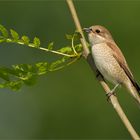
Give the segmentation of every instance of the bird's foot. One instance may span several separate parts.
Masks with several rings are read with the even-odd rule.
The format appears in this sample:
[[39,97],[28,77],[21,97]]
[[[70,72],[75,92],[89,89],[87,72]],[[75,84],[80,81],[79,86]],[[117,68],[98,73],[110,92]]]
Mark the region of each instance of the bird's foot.
[[110,92],[106,93],[108,103],[109,101],[110,103],[110,98],[112,95],[116,96],[116,95],[112,89]]
[[96,72],[96,77],[97,79],[100,75],[101,77],[101,74],[97,69]]
[[113,95],[116,96],[115,92],[116,88],[120,85],[119,83],[115,85],[115,86],[110,92],[106,93],[107,99],[107,101],[110,101],[110,97]]

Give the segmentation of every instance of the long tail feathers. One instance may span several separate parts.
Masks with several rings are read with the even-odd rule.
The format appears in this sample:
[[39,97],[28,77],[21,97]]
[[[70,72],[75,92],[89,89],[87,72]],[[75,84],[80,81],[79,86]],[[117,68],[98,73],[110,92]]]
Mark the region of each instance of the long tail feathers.
[[133,82],[133,85],[136,89],[139,95],[140,95],[140,86],[135,82]]
[[134,81],[129,82],[126,86],[126,87],[130,93],[139,104],[140,107],[140,86]]

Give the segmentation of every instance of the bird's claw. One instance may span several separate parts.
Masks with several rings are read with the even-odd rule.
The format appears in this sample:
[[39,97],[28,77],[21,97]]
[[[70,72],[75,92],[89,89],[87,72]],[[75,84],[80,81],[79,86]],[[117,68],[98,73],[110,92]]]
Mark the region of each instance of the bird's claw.
[[109,91],[111,92],[106,93],[108,103],[110,101],[110,97],[113,95],[116,96],[116,95],[113,91]]

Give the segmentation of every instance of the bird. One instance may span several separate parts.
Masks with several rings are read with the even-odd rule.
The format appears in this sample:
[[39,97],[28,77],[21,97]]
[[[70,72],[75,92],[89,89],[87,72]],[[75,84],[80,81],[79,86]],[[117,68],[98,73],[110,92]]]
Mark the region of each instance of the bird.
[[87,32],[88,36],[88,38],[91,48],[91,53],[95,63],[95,65],[97,68],[99,72],[103,77],[106,80],[115,85],[113,89],[108,93],[106,94],[109,96],[113,94],[118,86],[124,86],[129,92],[136,101],[140,104],[140,87],[134,78],[134,77],[130,69],[122,52],[115,42],[111,34],[108,29],[107,30],[104,26],[98,25],[94,25],[88,28],[83,28],[84,31]]

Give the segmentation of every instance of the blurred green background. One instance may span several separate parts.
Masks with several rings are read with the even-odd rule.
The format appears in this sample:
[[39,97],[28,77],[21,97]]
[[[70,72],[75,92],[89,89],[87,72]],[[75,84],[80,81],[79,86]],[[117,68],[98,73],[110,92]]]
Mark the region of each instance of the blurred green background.
[[[106,100],[105,94],[88,65],[83,58],[65,69],[55,72],[50,73],[39,78],[39,79],[35,86],[29,87],[24,86],[21,91],[15,92],[11,91],[8,89],[0,89],[0,139],[59,139],[127,139],[131,138],[129,134],[121,122],[113,108]],[[40,38],[43,46],[54,40],[56,49],[63,47],[69,43],[65,38],[65,34],[71,34],[76,30],[70,14],[69,10],[65,1],[52,0],[40,1],[33,0],[27,1],[14,1],[0,1],[0,24],[3,24],[8,29],[13,28],[21,35],[26,35],[32,38],[36,36]],[[94,24],[98,24],[103,25],[109,29],[113,35],[117,43],[124,53],[130,67],[133,72],[136,79],[140,84],[140,5],[140,1],[122,1],[118,0],[114,1],[106,0],[101,1],[91,0],[76,0],[75,5],[83,28],[84,27],[88,27]],[[55,55],[34,49],[11,44],[0,44],[0,64],[3,66],[10,66],[11,64],[30,63],[41,61],[50,61],[54,59]],[[122,106],[129,119],[139,134],[140,134],[140,111],[135,103],[125,89],[121,88],[117,90],[117,95]]]

